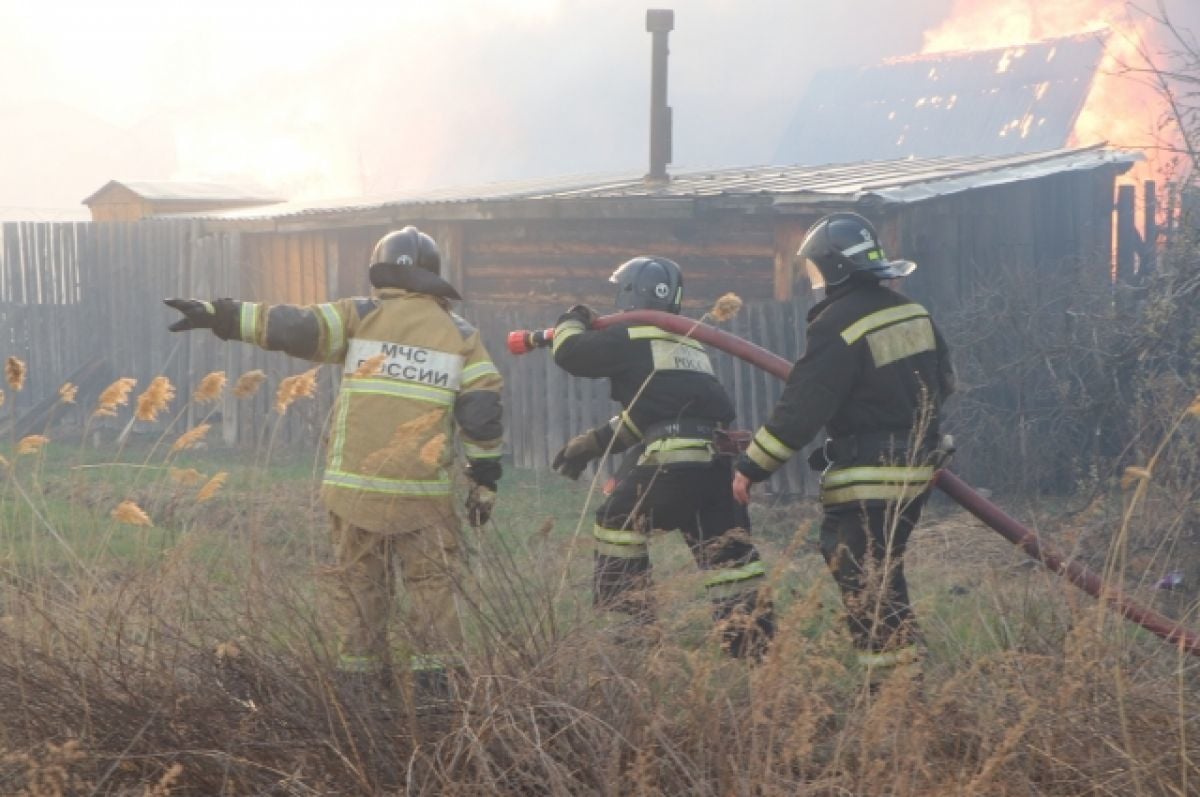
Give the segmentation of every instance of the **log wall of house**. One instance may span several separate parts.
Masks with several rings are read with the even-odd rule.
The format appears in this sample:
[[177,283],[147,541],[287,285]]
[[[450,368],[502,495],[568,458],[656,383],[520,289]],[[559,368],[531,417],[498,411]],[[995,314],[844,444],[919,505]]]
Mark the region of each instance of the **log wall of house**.
[[[142,386],[158,372],[169,374],[183,398],[206,371],[225,370],[231,379],[255,367],[267,371],[272,384],[311,365],[244,345],[226,345],[202,335],[174,336],[164,330],[173,315],[158,303],[163,296],[236,297],[269,302],[309,303],[366,292],[368,256],[377,239],[390,229],[375,216],[357,225],[342,218],[335,229],[318,229],[312,220],[304,231],[241,230],[229,222],[144,221],[133,224],[5,225],[0,236],[0,354],[15,354],[30,361],[29,392],[11,397],[6,410],[21,412],[51,393],[88,361],[105,358],[113,376],[134,375]],[[613,309],[614,291],[607,279],[617,264],[641,253],[675,258],[685,270],[685,315],[700,317],[722,293],[735,292],[747,303],[727,329],[792,360],[803,351],[804,314],[812,299],[792,257],[805,231],[822,209],[791,216],[715,211],[700,218],[600,218],[503,220],[411,218],[442,245],[445,275],[464,292],[463,314],[477,325],[508,382],[510,456],[519,466],[543,468],[569,435],[609,418],[614,409],[602,381],[570,379],[555,367],[546,351],[515,358],[505,351],[505,336],[511,328],[549,326],[568,305],[584,301],[603,313]],[[1047,268],[1076,268],[1080,278],[1106,285],[1111,262],[1113,171],[1097,169],[1002,185],[867,214],[878,222],[890,255],[915,259],[921,266],[905,289],[943,317],[990,284],[999,268],[1013,268],[1035,280]],[[222,431],[227,442],[260,440],[264,429],[279,426],[279,440],[314,444],[336,390],[337,369],[322,368],[320,397],[276,421],[268,391],[252,402],[224,402]],[[719,375],[736,400],[740,425],[749,429],[762,422],[781,390],[775,380],[723,355],[714,355]],[[811,477],[796,466],[774,488],[786,493],[811,490]]]
[[704,308],[724,292],[735,291],[746,301],[767,301],[773,298],[774,238],[770,218],[713,218],[702,223],[664,220],[546,220],[511,222],[477,222],[464,224],[463,294],[469,297],[486,297],[488,301],[523,303],[544,301],[595,304],[601,307],[611,306],[614,293],[608,279],[617,265],[637,255],[658,255],[676,260],[684,271],[685,305],[690,308]]

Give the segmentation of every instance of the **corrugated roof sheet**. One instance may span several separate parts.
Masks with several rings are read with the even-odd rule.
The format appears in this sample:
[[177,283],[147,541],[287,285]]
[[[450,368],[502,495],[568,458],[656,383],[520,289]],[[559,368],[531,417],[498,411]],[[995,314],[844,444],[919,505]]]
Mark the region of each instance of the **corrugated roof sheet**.
[[655,200],[752,199],[783,205],[807,203],[854,204],[863,201],[908,203],[982,187],[1030,179],[1068,171],[1115,167],[1121,172],[1143,156],[1133,153],[1096,146],[1003,157],[976,156],[894,160],[819,166],[764,166],[681,172],[665,184],[647,183],[641,176],[573,177],[492,184],[479,187],[410,192],[343,202],[284,203],[272,206],[198,214],[178,214],[207,219],[280,219],[326,215],[335,216],[391,208],[412,208],[436,219],[436,206],[479,203],[638,199]]
[[112,180],[81,202],[86,205],[113,186],[122,186],[146,200],[158,202],[178,202],[247,203],[264,204],[281,202],[282,198],[267,196],[262,193],[235,186],[206,182],[144,181],[124,181]]
[[778,151],[775,161],[788,163],[972,154],[1001,155],[1066,147],[1077,116],[1084,105],[1103,54],[1107,32],[1097,32],[1000,49],[914,56],[868,67],[827,70],[814,75]]

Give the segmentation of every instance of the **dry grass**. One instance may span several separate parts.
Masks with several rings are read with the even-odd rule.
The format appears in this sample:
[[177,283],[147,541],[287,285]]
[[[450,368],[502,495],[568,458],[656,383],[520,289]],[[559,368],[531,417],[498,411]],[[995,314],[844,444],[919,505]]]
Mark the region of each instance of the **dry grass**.
[[[1192,660],[1118,621],[960,513],[936,505],[912,541],[908,566],[929,652],[921,676],[900,671],[874,695],[853,660],[834,590],[811,541],[809,506],[760,508],[756,517],[780,617],[780,637],[765,664],[725,660],[711,633],[699,579],[678,539],[654,544],[661,633],[631,636],[615,619],[595,616],[589,606],[589,560],[571,533],[583,494],[544,476],[509,474],[494,533],[468,540],[474,556],[461,593],[470,630],[460,704],[440,713],[417,712],[401,695],[365,700],[338,692],[332,680],[333,642],[316,584],[326,562],[325,531],[309,478],[286,479],[268,462],[230,478],[231,465],[185,449],[164,453],[162,462],[72,469],[39,456],[17,459],[0,487],[0,720],[0,793],[26,795],[315,794],[1078,795],[1187,795],[1200,784],[1200,670]],[[1157,493],[1176,442],[1160,448],[1153,474],[1135,481],[1142,498],[1132,512],[1118,492],[1074,515],[1031,514],[1055,546],[1110,565],[1109,575],[1152,599],[1155,594],[1122,547],[1179,509]],[[447,441],[435,438],[425,456],[436,460]],[[121,468],[160,475],[148,484]]]

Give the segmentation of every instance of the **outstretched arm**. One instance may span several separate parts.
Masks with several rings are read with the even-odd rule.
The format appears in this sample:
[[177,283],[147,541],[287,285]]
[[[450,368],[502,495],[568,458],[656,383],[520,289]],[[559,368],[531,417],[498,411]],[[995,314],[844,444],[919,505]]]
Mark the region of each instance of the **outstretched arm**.
[[355,299],[303,306],[286,304],[275,305],[224,298],[211,301],[174,298],[164,300],[165,304],[181,312],[184,316],[169,327],[169,331],[185,331],[195,329],[209,329],[221,340],[240,340],[270,351],[283,351],[289,355],[317,362],[341,362],[346,355],[348,335],[347,328],[351,313],[355,313]]

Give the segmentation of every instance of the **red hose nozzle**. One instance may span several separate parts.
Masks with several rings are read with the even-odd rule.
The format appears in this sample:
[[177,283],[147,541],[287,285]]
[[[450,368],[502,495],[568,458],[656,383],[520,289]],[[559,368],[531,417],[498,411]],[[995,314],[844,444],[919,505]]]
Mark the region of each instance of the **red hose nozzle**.
[[548,346],[553,342],[554,328],[540,330],[515,330],[508,333],[507,344],[508,350],[514,355],[520,355],[525,354],[534,349]]

